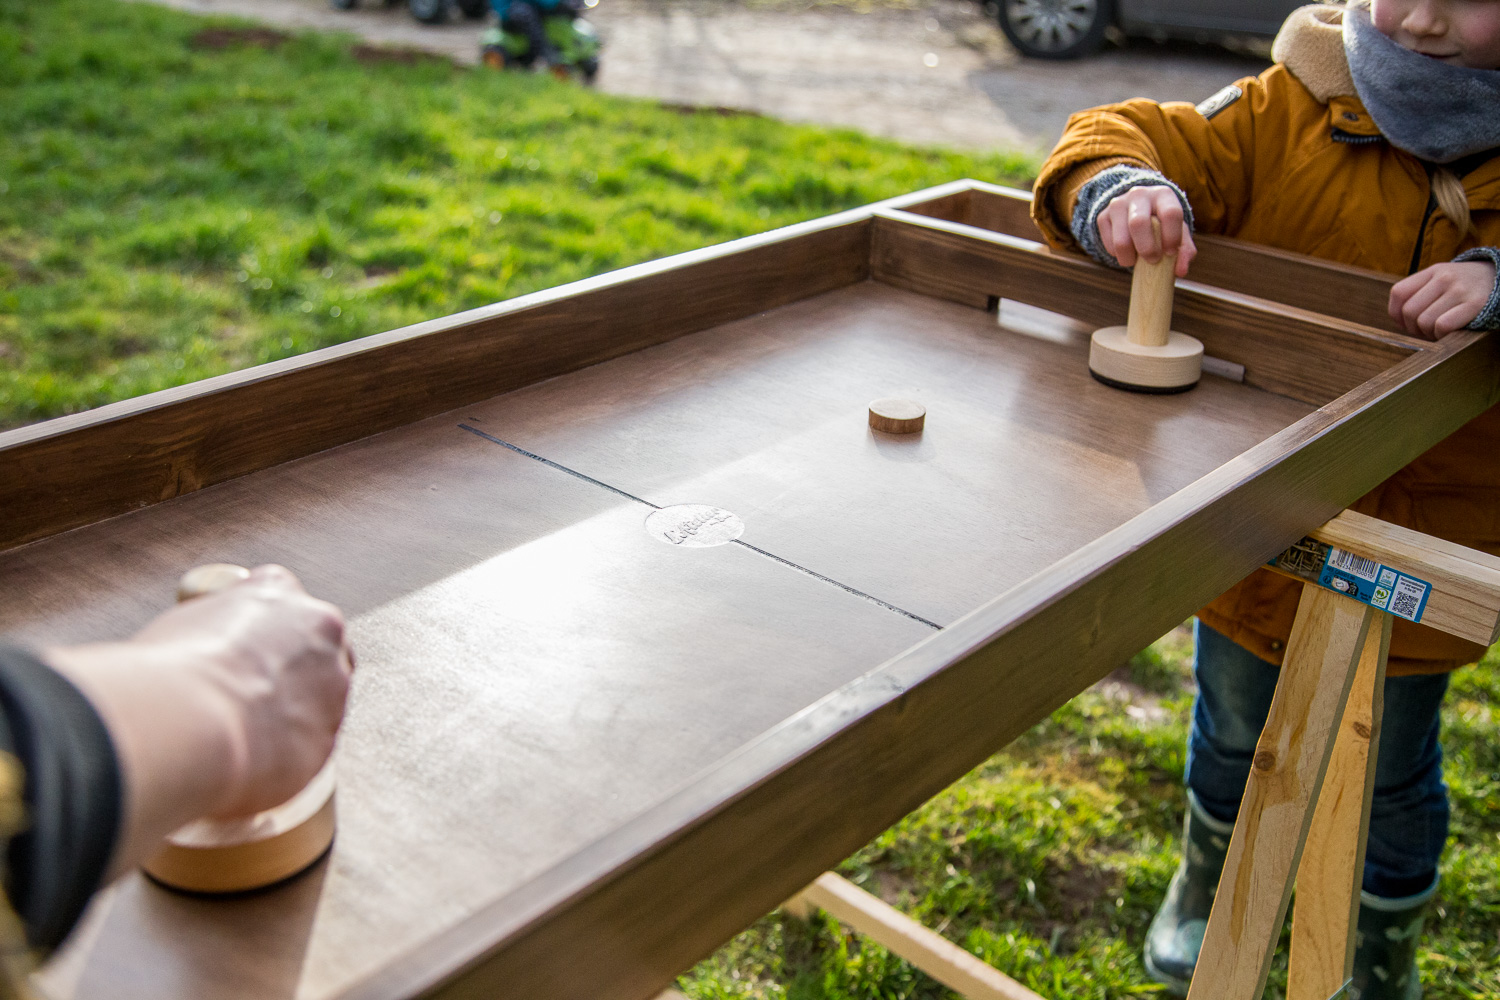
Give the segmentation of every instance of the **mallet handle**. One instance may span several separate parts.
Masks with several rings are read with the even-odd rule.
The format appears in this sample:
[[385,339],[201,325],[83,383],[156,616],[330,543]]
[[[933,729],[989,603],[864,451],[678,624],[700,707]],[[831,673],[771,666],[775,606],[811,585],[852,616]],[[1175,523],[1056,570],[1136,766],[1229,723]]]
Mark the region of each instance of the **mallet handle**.
[[[1176,253],[1167,253],[1155,264],[1139,257],[1134,268],[1127,324],[1127,339],[1134,344],[1151,347],[1167,345],[1173,305]],[[1160,247],[1162,238],[1159,220],[1154,215],[1151,220],[1154,239]]]

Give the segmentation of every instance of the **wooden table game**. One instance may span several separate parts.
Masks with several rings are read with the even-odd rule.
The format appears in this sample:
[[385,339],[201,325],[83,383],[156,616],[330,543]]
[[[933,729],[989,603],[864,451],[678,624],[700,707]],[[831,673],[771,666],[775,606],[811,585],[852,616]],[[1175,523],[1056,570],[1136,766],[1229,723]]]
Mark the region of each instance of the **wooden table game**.
[[[124,636],[170,604],[176,578],[195,563],[283,563],[347,612],[360,663],[338,753],[338,832],[331,854],[300,878],[231,900],[184,896],[134,875],[103,895],[38,984],[55,999],[518,997],[640,1000],[1297,539],[1497,400],[1500,372],[1492,336],[1462,331],[1433,344],[1394,333],[1384,313],[1390,278],[1209,237],[1188,281],[1178,282],[1173,327],[1202,341],[1213,373],[1179,396],[1123,393],[1089,377],[1091,331],[1124,321],[1130,277],[1038,244],[1024,194],[965,181],[0,435],[0,632],[32,644]],[[893,395],[926,406],[920,434],[886,435],[867,426],[868,402]]]

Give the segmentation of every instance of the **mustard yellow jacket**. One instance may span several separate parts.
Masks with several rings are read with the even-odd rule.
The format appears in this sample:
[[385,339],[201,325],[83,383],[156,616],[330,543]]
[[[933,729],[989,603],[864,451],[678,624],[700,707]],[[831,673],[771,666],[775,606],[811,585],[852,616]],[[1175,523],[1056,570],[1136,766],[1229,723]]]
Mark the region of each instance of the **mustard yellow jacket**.
[[[1337,28],[1339,8],[1322,7],[1299,10],[1277,40],[1277,64],[1258,76],[1236,82],[1243,94],[1207,117],[1191,105],[1138,99],[1075,114],[1042,170],[1034,194],[1032,214],[1052,245],[1074,246],[1068,227],[1076,192],[1088,178],[1110,165],[1125,162],[1154,168],[1178,184],[1189,197],[1198,229],[1400,276],[1450,259],[1469,247],[1500,245],[1500,156],[1491,157],[1462,176],[1475,229],[1465,234],[1435,206],[1426,165],[1385,142],[1355,93]],[[1359,500],[1352,509],[1479,549],[1500,555],[1500,406],[1481,415]],[[1199,612],[1203,621],[1264,659],[1280,663],[1302,585],[1260,569]],[[1439,672],[1479,659],[1483,647],[1400,620],[1392,633],[1391,674]]]

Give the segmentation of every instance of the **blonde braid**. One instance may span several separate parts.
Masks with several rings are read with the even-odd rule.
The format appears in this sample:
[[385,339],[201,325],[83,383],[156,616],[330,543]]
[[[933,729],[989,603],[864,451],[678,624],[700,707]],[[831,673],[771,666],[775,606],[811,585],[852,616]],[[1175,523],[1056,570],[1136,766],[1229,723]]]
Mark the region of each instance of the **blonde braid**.
[[1477,235],[1477,230],[1473,222],[1467,196],[1461,179],[1452,171],[1444,166],[1439,165],[1434,167],[1431,178],[1431,188],[1433,197],[1439,209],[1456,225],[1463,236],[1471,234]]

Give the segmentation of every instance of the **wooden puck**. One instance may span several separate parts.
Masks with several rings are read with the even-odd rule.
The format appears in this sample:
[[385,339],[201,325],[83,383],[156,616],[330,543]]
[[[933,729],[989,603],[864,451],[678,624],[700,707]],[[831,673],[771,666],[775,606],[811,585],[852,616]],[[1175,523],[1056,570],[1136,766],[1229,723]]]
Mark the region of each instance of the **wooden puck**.
[[895,398],[882,398],[869,403],[869,426],[882,432],[894,434],[908,434],[922,431],[925,424],[925,408],[920,404],[911,400]]
[[185,826],[169,836],[163,849],[143,866],[147,874],[164,885],[184,891],[211,894],[237,893],[267,887],[300,873],[320,859],[330,848],[335,833],[334,768],[330,760],[308,785],[291,800],[273,809],[236,820],[201,820]]

